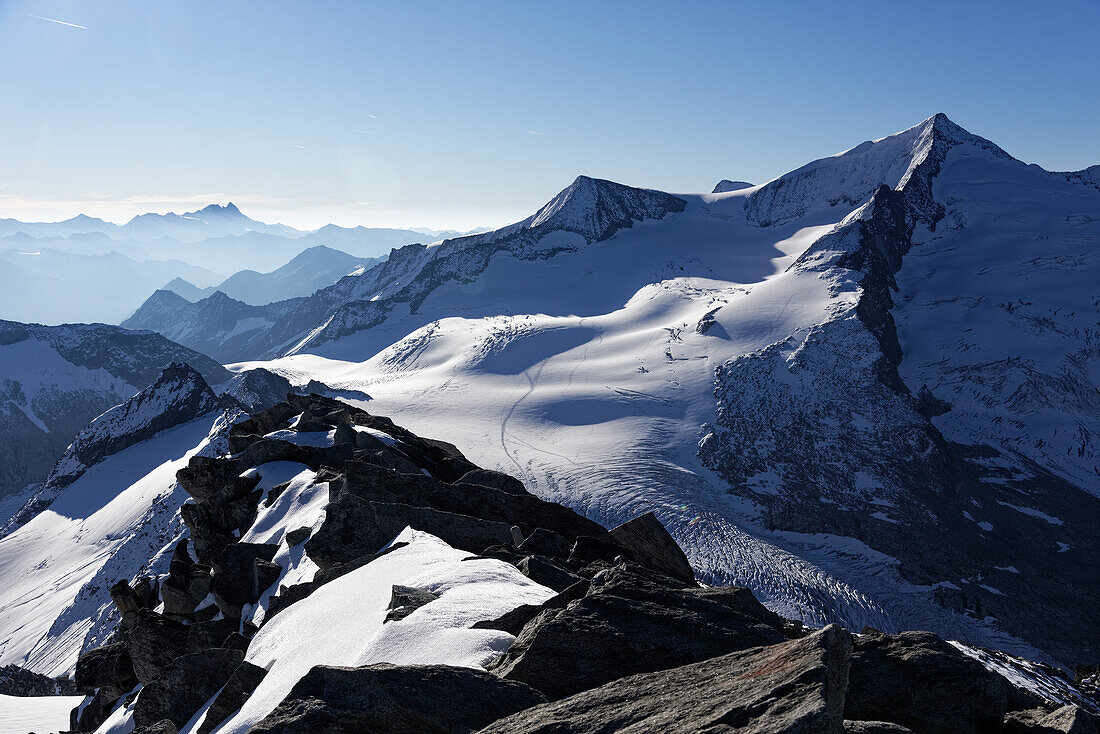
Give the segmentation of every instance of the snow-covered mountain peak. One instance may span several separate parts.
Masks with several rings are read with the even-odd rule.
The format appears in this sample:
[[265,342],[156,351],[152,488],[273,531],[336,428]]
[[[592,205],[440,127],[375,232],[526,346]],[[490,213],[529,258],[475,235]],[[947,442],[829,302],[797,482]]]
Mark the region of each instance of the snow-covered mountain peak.
[[633,222],[661,218],[670,213],[682,211],[686,204],[682,199],[662,192],[635,188],[602,179],[596,179],[582,175],[537,212],[527,225],[528,229],[543,228],[549,231],[558,230],[580,234],[590,243],[607,238],[623,227],[629,227]]
[[918,167],[927,162],[937,165],[952,148],[965,148],[966,153],[1017,165],[1023,165],[990,141],[973,134],[953,122],[944,113],[938,113],[916,125],[890,136],[865,142],[841,153],[813,161],[766,184],[749,196],[745,209],[749,220],[762,226],[771,226],[802,217],[820,215],[824,221],[835,221],[835,207],[858,207],[867,201],[880,186],[898,189],[907,184]]

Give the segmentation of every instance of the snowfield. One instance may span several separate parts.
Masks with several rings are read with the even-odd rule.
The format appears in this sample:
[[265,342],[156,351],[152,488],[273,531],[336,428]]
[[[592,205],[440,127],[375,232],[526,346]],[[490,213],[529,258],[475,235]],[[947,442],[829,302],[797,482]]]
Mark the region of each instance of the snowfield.
[[158,436],[103,459],[62,491],[48,508],[10,535],[0,539],[0,564],[4,582],[0,587],[0,664],[20,665],[51,676],[70,675],[80,652],[105,633],[103,617],[113,610],[107,588],[115,581],[137,577],[162,550],[176,539],[182,528],[177,509],[188,497],[175,481],[175,473],[194,455],[210,447],[223,427],[213,414],[162,432]]
[[[541,604],[555,593],[523,576],[515,566],[495,559],[474,559],[473,554],[455,549],[430,534],[407,528],[386,546],[393,549],[368,564],[321,586],[305,599],[292,604],[263,626],[249,644],[246,660],[269,671],[241,709],[214,730],[215,734],[243,734],[274,710],[303,675],[316,665],[360,666],[383,662],[402,665],[437,664],[481,668],[504,653],[515,637],[499,630],[471,629],[473,622],[496,618],[523,604]],[[421,587],[440,596],[400,620],[385,622],[393,585]],[[132,729],[131,710],[121,707],[97,730],[97,734],[124,734]],[[201,725],[211,699],[180,732],[193,734]]]
[[55,734],[69,730],[69,712],[80,703],[84,697],[78,696],[17,697],[0,694],[0,734]]

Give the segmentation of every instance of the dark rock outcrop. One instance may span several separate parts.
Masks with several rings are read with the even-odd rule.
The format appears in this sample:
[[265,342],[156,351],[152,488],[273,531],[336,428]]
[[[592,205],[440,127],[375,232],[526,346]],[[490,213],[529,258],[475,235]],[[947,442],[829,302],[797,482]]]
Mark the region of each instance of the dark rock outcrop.
[[852,720],[889,721],[926,734],[964,734],[996,731],[1004,720],[1007,698],[1006,681],[963,654],[934,634],[926,632],[904,632],[897,635],[864,634],[855,641],[844,717]]
[[256,734],[344,734],[369,731],[373,734],[424,734],[430,732],[457,734],[477,730],[500,718],[543,702],[542,695],[522,684],[502,680],[478,670],[445,666],[399,666],[379,664],[362,668],[314,667],[297,683],[284,701],[250,731]]
[[677,666],[751,647],[786,641],[781,619],[758,603],[747,589],[732,587],[708,589],[684,588],[677,582],[625,562],[596,575],[584,596],[559,609],[544,609],[525,626],[507,653],[491,667],[504,678],[525,682],[555,700],[629,675]]
[[650,568],[690,584],[695,582],[694,573],[688,560],[683,551],[652,512],[648,512],[612,529],[609,533],[615,541],[628,550],[634,559]]
[[393,585],[391,592],[391,600],[386,618],[387,622],[402,620],[417,609],[439,598],[439,595],[426,589],[397,585]]
[[142,689],[134,709],[133,720],[137,726],[148,726],[168,718],[177,728],[182,728],[208,699],[222,687],[242,662],[244,655],[241,651],[222,648],[215,648],[178,657],[163,669],[156,678],[145,685]]
[[197,734],[207,734],[219,725],[242,706],[266,675],[267,670],[247,662],[242,662],[233,672],[209,708]]
[[705,732],[840,734],[851,643],[848,633],[834,624],[807,637],[766,647],[754,648],[663,671],[627,677],[564,699],[535,707],[498,721],[482,730],[481,734],[593,734],[617,731],[659,732],[690,734]]

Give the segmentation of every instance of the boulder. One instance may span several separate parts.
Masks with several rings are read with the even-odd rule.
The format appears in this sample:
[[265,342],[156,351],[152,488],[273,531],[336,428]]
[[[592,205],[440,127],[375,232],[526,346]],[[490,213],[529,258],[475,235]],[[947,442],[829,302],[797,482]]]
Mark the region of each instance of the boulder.
[[468,472],[455,482],[455,486],[466,485],[477,485],[489,487],[514,495],[523,495],[530,494],[519,480],[509,475],[496,471],[478,468]]
[[993,673],[934,634],[927,632],[903,632],[896,635],[871,633],[862,635],[855,641],[844,717],[851,720],[892,722],[924,734],[972,734],[1000,730],[1006,711],[1006,683],[1002,677]]
[[270,564],[279,547],[274,544],[238,543],[227,546],[219,555],[213,565],[214,570],[211,588],[216,603],[226,617],[240,618],[243,606],[257,601],[264,590],[276,580],[280,572],[278,565],[272,569],[257,562]]
[[118,610],[122,615],[132,611],[147,607],[144,601],[135,591],[127,581],[119,581],[109,588],[109,592],[113,603]]
[[376,552],[408,526],[433,534],[454,547],[477,553],[490,545],[511,543],[510,525],[455,513],[391,503],[369,502],[346,492],[341,494],[326,507],[326,520],[306,543],[306,553],[324,570],[338,563],[350,561]]
[[370,732],[374,734],[457,734],[477,730],[501,718],[543,702],[543,696],[525,685],[498,679],[480,670],[445,666],[401,666],[379,664],[360,668],[317,666],[302,677],[278,707],[250,730],[251,734],[345,734],[352,732]]
[[536,706],[500,720],[483,729],[479,734],[593,734],[619,731],[694,734],[698,732],[752,734],[840,734],[851,641],[847,632],[834,624],[806,637],[766,647],[756,647],[671,669],[623,678],[555,702]]
[[184,727],[201,706],[224,685],[243,660],[244,653],[239,650],[213,648],[178,657],[165,667],[156,678],[144,686],[134,708],[133,719],[137,726],[151,725],[168,718],[178,729]]
[[170,564],[168,576],[161,586],[161,596],[164,604],[163,612],[166,616],[178,619],[190,619],[198,606],[209,594],[211,582],[211,567],[205,564],[193,563],[187,550],[188,539],[181,540],[174,551]]
[[309,539],[312,533],[312,529],[308,527],[301,527],[286,533],[285,538],[288,547],[293,547],[302,543]]
[[559,592],[582,580],[580,576],[574,574],[563,567],[541,556],[525,556],[514,565],[526,576],[537,583]]
[[80,656],[76,664],[74,675],[74,682],[78,691],[82,693],[89,693],[94,689],[106,686],[114,686],[123,692],[133,687],[136,683],[132,662],[125,645],[121,641],[93,649]]
[[568,560],[585,564],[596,561],[602,561],[614,565],[619,557],[624,554],[624,549],[617,544],[605,538],[594,536],[582,535],[577,537],[570,551]]
[[1014,711],[1008,714],[1005,721],[1004,730],[1005,734],[1100,734],[1100,717],[1076,706],[1066,705],[1054,711],[1043,709],[1036,709],[1024,711]]
[[167,665],[180,656],[216,647],[239,627],[237,622],[228,618],[187,625],[146,609],[126,614],[123,620],[121,637],[132,662],[135,678],[144,685],[154,680]]
[[266,675],[267,670],[248,662],[242,662],[233,672],[209,708],[201,726],[197,729],[197,734],[208,734],[242,706]]
[[618,526],[609,532],[616,542],[627,550],[635,561],[651,569],[668,575],[690,584],[696,583],[694,573],[685,554],[663,525],[651,511]]
[[584,596],[588,589],[589,585],[588,581],[581,580],[552,597],[540,605],[521,605],[494,620],[479,621],[473,624],[471,628],[482,629],[495,629],[507,632],[517,637],[526,625],[543,611],[563,608],[570,602]]
[[417,609],[439,598],[439,595],[427,589],[398,585],[393,585],[391,591],[391,599],[388,607],[388,611],[385,621],[389,622],[402,620]]
[[168,719],[164,719],[155,723],[144,726],[136,727],[130,734],[178,734],[178,729],[174,723]]
[[176,475],[177,481],[198,504],[205,504],[212,500],[222,501],[236,499],[251,493],[260,480],[259,474],[248,477],[240,476],[246,468],[254,465],[228,459],[194,455],[189,461],[187,466],[179,470]]
[[559,533],[540,527],[534,530],[517,548],[520,554],[532,554],[562,558],[568,557],[573,543]]
[[680,582],[625,561],[594,576],[584,596],[558,609],[544,608],[526,625],[506,654],[489,667],[503,678],[525,682],[555,700],[625,676],[674,667],[752,647],[784,642],[783,620],[759,604],[748,590],[736,587],[712,588],[683,588]]

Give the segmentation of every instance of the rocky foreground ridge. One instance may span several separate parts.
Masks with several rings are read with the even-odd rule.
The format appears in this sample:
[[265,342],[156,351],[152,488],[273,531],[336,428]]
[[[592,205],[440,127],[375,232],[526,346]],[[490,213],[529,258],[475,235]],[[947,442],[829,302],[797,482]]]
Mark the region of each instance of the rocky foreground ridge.
[[[80,656],[74,683],[88,697],[71,715],[74,731],[135,732],[473,732],[1096,732],[1100,708],[1082,670],[1078,685],[1058,671],[990,651],[956,646],[928,632],[854,634],[834,624],[817,631],[771,613],[745,588],[700,586],[681,550],[651,513],[609,530],[562,506],[535,498],[513,477],[475,467],[452,445],[419,437],[382,418],[331,398],[292,396],[230,428],[228,456],[192,458],[176,477],[193,499],[180,510],[191,537],[179,541],[166,576],[119,581],[110,591],[123,620],[107,644]],[[312,665],[270,707],[258,706],[285,661],[270,658],[284,637],[300,637],[320,648],[350,620],[331,617],[321,629],[288,625],[298,611],[348,589],[339,582],[382,566],[425,541],[460,557],[454,568],[479,569],[504,592],[508,579],[521,578],[528,603],[491,617],[455,625],[440,613],[463,587],[446,582],[388,586],[385,618],[371,621],[371,609],[354,609],[374,635],[452,625],[503,643],[482,668],[471,666],[378,663],[364,666]],[[275,467],[293,467],[294,479],[266,487]],[[309,516],[310,497],[322,497],[324,511]]]

